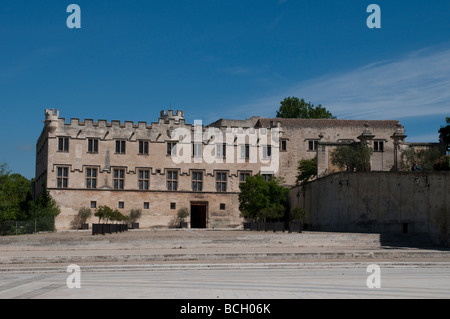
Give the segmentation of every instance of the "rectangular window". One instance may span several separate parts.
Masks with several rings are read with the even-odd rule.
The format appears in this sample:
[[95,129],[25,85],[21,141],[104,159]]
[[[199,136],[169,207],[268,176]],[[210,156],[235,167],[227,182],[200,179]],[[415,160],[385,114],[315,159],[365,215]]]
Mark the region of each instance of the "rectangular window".
[[139,141],[139,154],[142,155],[148,155],[149,153],[149,142],[147,141]]
[[240,175],[239,179],[240,178],[239,182],[242,183],[246,182],[247,179],[251,174],[247,172],[241,172]]
[[119,201],[118,204],[118,208],[120,209],[124,209],[125,207],[124,206],[124,202],[123,201]]
[[227,186],[227,173],[225,172],[217,172],[216,175],[216,191],[219,192],[226,192]]
[[271,145],[263,145],[263,159],[270,159],[271,157]]
[[318,142],[320,141],[314,140],[309,140],[308,143],[308,150],[313,151],[317,150],[318,146]]
[[91,189],[96,189],[97,187],[97,183],[98,169],[96,168],[86,168],[86,188]]
[[220,203],[220,210],[225,210],[226,206],[225,203]]
[[166,155],[176,155],[176,142],[167,142],[167,150]]
[[138,175],[138,185],[140,190],[148,190],[149,188],[149,181],[150,171],[148,170],[139,170]]
[[198,158],[202,157],[202,143],[194,143],[193,146],[193,156]]
[[176,203],[172,202],[170,204],[170,209],[174,210],[175,208],[176,210]]
[[241,145],[241,158],[244,159],[249,159],[250,155],[250,145],[248,144],[244,144],[246,145]]
[[202,191],[203,181],[203,173],[201,172],[193,172],[192,175],[192,191],[198,192]]
[[116,140],[116,146],[115,153],[118,154],[125,154],[126,148],[126,141],[124,140]]
[[384,141],[374,141],[374,151],[377,152],[384,152]]
[[226,144],[224,143],[220,143],[216,144],[216,157],[219,158],[225,158],[226,156]]
[[88,153],[98,153],[98,144],[99,140],[97,139],[89,138],[88,141]]
[[262,174],[262,176],[265,181],[269,181],[273,176],[273,174]]
[[125,170],[123,169],[114,169],[113,172],[113,179],[114,189],[119,190],[125,189],[124,188]]
[[144,202],[143,205],[144,210],[145,209],[149,209],[149,202]]
[[175,191],[177,190],[178,182],[178,171],[167,171],[167,190],[171,191]]
[[281,151],[286,151],[287,149],[287,141],[285,140],[281,140]]
[[67,137],[59,137],[58,140],[58,151],[63,152],[68,152],[69,150],[69,138]]
[[68,186],[68,167],[58,167],[57,170],[57,188],[67,188]]
[[90,206],[92,209],[98,208],[97,207],[97,202],[95,201],[91,201]]

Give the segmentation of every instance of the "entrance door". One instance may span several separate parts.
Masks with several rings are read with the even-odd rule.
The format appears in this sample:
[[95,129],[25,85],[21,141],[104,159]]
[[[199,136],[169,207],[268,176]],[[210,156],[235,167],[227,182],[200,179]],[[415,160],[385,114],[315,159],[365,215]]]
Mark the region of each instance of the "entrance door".
[[197,203],[193,202],[192,204],[191,202],[191,228],[207,228],[207,203]]

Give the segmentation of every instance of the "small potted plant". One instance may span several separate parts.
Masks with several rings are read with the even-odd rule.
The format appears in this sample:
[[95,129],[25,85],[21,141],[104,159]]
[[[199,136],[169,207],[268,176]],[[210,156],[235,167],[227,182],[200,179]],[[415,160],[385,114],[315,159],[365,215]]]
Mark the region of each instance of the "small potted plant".
[[139,229],[139,224],[137,221],[141,216],[142,215],[142,211],[139,209],[133,209],[130,211],[129,218],[129,222],[131,225],[131,229]]
[[90,229],[89,228],[89,224],[87,223],[86,222],[89,217],[91,217],[92,213],[91,209],[90,209],[86,207],[83,207],[79,209],[78,214],[76,219],[78,223],[77,224],[79,225],[79,229],[84,230]]
[[184,207],[182,208],[180,208],[177,213],[177,219],[179,223],[179,227],[182,228],[187,228],[187,222],[184,220],[189,216],[189,212],[188,208]]
[[305,217],[306,217],[307,213],[307,211],[303,208],[299,206],[295,206],[297,207],[293,207],[290,211],[289,218],[289,232],[301,232],[302,230],[302,222]]

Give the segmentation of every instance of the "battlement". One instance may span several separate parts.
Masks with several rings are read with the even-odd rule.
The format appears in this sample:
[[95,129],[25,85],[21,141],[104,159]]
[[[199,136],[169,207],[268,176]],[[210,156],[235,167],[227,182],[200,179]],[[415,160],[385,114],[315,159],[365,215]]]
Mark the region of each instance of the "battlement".
[[165,120],[164,121],[166,122],[172,119],[176,121],[183,120],[184,120],[184,112],[180,110],[177,110],[174,114],[174,110],[169,110],[168,109],[167,114],[165,110],[161,110],[160,114],[160,118]]
[[52,109],[45,109],[45,119],[48,120],[57,120],[59,117],[59,111],[60,110],[51,108]]

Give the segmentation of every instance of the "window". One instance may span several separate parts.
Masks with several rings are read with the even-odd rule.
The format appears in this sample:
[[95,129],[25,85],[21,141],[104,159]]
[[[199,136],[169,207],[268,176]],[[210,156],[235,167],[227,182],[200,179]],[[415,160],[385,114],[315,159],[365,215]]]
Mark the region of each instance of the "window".
[[118,154],[125,154],[126,148],[126,141],[124,140],[116,140],[116,146],[115,153]]
[[149,188],[149,181],[150,171],[148,170],[139,170],[138,175],[138,185],[140,190],[148,190]]
[[216,158],[225,158],[226,156],[226,144],[224,143],[219,143],[217,144],[216,145]]
[[149,142],[147,141],[139,141],[139,154],[142,155],[148,155],[149,153]]
[[69,150],[69,138],[67,137],[59,137],[58,140],[58,151],[63,152],[68,152]]
[[269,181],[273,176],[273,174],[262,174],[262,176],[265,181]]
[[97,202],[95,201],[91,201],[90,206],[92,209],[96,209],[97,207]]
[[224,204],[226,203],[220,203],[220,210],[225,210],[226,205]]
[[287,141],[285,140],[281,140],[281,151],[286,151],[287,149]]
[[57,170],[57,188],[67,188],[68,186],[68,167],[58,167]]
[[114,169],[113,174],[114,174],[113,177],[114,189],[124,189],[125,170],[123,169]]
[[226,192],[227,184],[227,173],[225,172],[217,172],[216,175],[216,191],[219,192]]
[[201,157],[202,157],[202,143],[194,143],[193,146],[193,156],[198,158]]
[[246,145],[241,145],[241,158],[244,159],[249,159],[250,155],[250,148],[249,144],[244,144]]
[[172,191],[176,191],[177,189],[178,176],[178,172],[176,171],[167,171],[167,190]]
[[176,155],[176,142],[167,142],[167,151],[166,155]]
[[119,201],[118,204],[118,208],[120,209],[124,209],[124,202],[123,201]]
[[96,168],[86,168],[86,188],[91,189],[96,189],[97,187],[97,183],[98,169]]
[[176,203],[172,202],[170,204],[170,209],[174,210],[175,208],[176,210]]
[[88,141],[88,153],[98,153],[98,144],[99,140],[97,139],[89,138]]
[[251,175],[249,172],[242,172],[241,171],[240,176],[239,182],[242,183],[246,182],[247,178]]
[[317,150],[318,146],[318,142],[320,141],[317,140],[309,140],[308,143],[308,150],[313,151]]
[[198,192],[202,191],[203,179],[203,173],[201,172],[193,172],[192,175],[192,191],[198,191]]
[[271,145],[263,145],[263,159],[270,159],[271,157]]
[[374,141],[374,151],[377,152],[384,152],[384,141]]
[[145,209],[149,209],[149,202],[144,202],[143,205],[144,210]]

